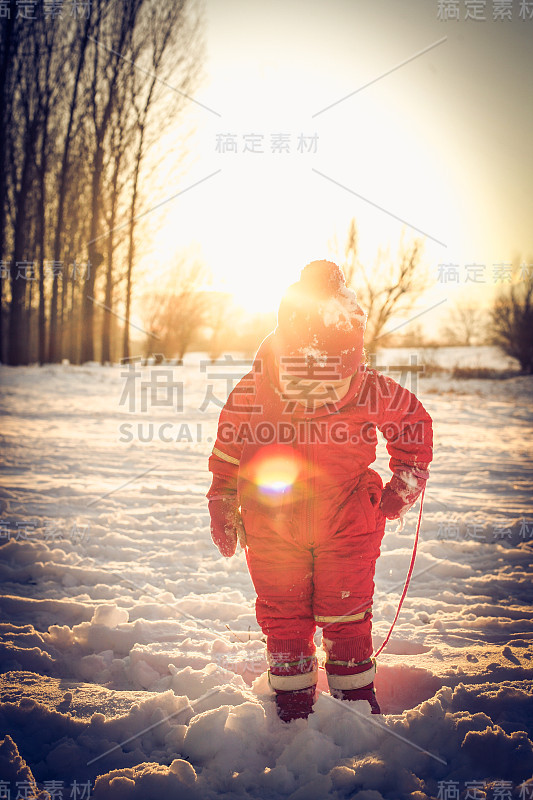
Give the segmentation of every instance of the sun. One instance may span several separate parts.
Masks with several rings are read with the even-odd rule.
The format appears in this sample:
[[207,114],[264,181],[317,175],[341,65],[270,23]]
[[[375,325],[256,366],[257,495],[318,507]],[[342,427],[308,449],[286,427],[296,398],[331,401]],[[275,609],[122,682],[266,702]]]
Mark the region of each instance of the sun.
[[[390,97],[365,93],[345,107],[344,117],[338,108],[313,119],[310,112],[317,107],[316,85],[306,70],[287,70],[269,65],[248,73],[231,69],[216,78],[204,101],[215,106],[215,98],[224,110],[223,121],[217,116],[207,117],[198,128],[194,150],[197,161],[190,175],[177,181],[176,188],[183,188],[177,199],[159,209],[148,234],[152,245],[152,262],[147,271],[155,284],[158,272],[193,246],[210,274],[210,288],[233,295],[235,303],[251,313],[275,312],[286,290],[310,261],[326,258],[342,263],[346,235],[351,220],[355,217],[358,229],[358,259],[367,266],[374,264],[378,251],[390,249],[393,259],[403,230],[407,239],[423,237],[427,262],[443,259],[441,240],[453,245],[449,210],[455,207],[442,167],[407,115],[391,104]],[[284,131],[291,139],[291,152],[271,153],[270,136]],[[244,151],[243,136],[252,132],[263,137],[261,154]],[[318,135],[315,153],[297,152],[298,135]],[[237,152],[221,152],[216,148],[217,136],[233,134],[237,145]],[[336,237],[337,247],[329,246]]]
[[[276,312],[282,297],[287,287],[287,280],[283,272],[267,266],[257,264],[257,273],[251,273],[247,265],[233,259],[225,263],[221,261],[215,273],[214,288],[232,294],[235,304],[250,313],[261,313]],[[297,280],[297,270],[293,278]]]

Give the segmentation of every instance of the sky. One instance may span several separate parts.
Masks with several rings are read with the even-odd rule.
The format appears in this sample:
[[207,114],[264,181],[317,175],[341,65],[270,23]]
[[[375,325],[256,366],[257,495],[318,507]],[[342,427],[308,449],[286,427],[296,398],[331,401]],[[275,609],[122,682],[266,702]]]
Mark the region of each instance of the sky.
[[[379,248],[394,257],[401,241],[424,238],[423,264],[428,273],[428,290],[417,302],[418,311],[442,304],[422,321],[430,326],[458,301],[485,305],[501,285],[513,256],[533,268],[531,131],[533,127],[533,46],[533,5],[516,0],[510,5],[512,18],[493,19],[498,1],[439,3],[426,0],[268,0],[205,0],[205,60],[202,82],[185,112],[192,129],[186,170],[174,174],[170,166],[162,197],[183,192],[156,212],[153,224],[157,269],[170,269],[187,247],[212,271],[214,287],[229,291],[250,310],[275,309],[283,292],[309,260],[335,256],[334,239],[342,248],[351,218],[358,223],[360,260],[371,269]],[[172,128],[161,140],[160,149],[176,161],[173,144],[178,132]],[[484,7],[485,20],[464,19],[475,6]],[[441,19],[454,4],[461,18]]]

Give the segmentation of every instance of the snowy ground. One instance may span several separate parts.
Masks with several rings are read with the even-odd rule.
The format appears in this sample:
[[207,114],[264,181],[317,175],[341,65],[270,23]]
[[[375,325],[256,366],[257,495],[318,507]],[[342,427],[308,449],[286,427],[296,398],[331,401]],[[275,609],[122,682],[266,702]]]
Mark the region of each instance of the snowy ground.
[[[279,723],[266,685],[264,647],[254,614],[254,594],[242,551],[231,560],[222,559],[210,541],[205,493],[209,484],[207,465],[220,404],[247,365],[206,367],[194,353],[183,367],[56,367],[2,368],[3,519],[0,542],[1,612],[0,797],[31,797],[47,789],[52,798],[263,798],[379,800],[383,798],[533,798],[533,727],[533,680],[530,564],[533,541],[533,514],[530,503],[533,462],[531,379],[453,381],[445,375],[419,379],[417,392],[435,420],[436,453],[424,506],[420,548],[413,580],[390,644],[379,658],[376,686],[384,717],[370,717],[365,703],[341,704],[322,694],[308,722]],[[417,514],[413,510],[403,531],[389,523],[378,563],[374,609],[374,645],[378,648],[393,618],[409,561]],[[376,465],[387,477],[387,454],[383,446]]]

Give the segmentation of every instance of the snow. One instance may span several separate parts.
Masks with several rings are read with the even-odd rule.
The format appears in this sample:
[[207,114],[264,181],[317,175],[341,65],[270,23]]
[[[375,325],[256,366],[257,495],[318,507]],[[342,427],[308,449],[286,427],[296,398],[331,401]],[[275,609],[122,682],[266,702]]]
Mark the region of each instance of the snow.
[[[533,681],[530,571],[533,536],[531,481],[533,470],[531,377],[502,380],[452,380],[447,373],[418,378],[416,390],[435,420],[436,454],[425,498],[419,550],[411,585],[389,644],[379,657],[375,684],[384,717],[371,717],[366,702],[343,704],[321,693],[311,717],[284,726],[276,716],[266,677],[264,646],[254,613],[255,596],[241,549],[233,559],[223,559],[210,541],[206,494],[209,483],[207,465],[221,405],[228,393],[227,368],[202,364],[200,354],[191,354],[183,367],[102,368],[96,365],[1,368],[3,429],[0,632],[3,671],[0,680],[0,787],[26,783],[42,800],[62,783],[65,798],[90,782],[91,797],[101,798],[321,798],[369,800],[443,798],[443,786],[457,787],[462,800],[475,781],[491,799],[507,780],[515,796],[533,797]],[[409,563],[418,507],[414,506],[400,532],[389,522],[377,568],[374,604],[374,646],[379,648],[394,616]],[[381,445],[376,468],[386,478],[388,455]],[[231,367],[236,379],[247,370],[242,363]],[[128,424],[130,435],[125,442],[120,426]],[[327,689],[322,668],[318,687]],[[392,365],[402,354],[387,353]],[[470,360],[485,359],[476,349]]]
[[474,347],[457,346],[437,347],[426,346],[403,348],[384,348],[379,351],[380,363],[393,364],[408,364],[413,360],[421,366],[428,372],[433,365],[447,369],[451,369],[455,367],[486,368],[498,370],[518,370],[519,365],[516,360],[503,354],[497,347],[485,345]]
[[355,292],[345,286],[338,287],[336,294],[327,298],[319,307],[323,322],[326,327],[334,327],[341,330],[350,331],[356,324],[364,329],[366,322],[366,315],[358,304]]

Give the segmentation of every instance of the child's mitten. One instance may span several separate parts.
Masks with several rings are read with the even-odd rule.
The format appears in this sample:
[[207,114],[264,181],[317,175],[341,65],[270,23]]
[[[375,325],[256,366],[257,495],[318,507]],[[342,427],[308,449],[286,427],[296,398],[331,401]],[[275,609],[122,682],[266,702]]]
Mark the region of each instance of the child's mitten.
[[[223,462],[216,464],[217,470],[213,472],[213,477],[210,489],[207,494],[211,523],[211,534],[213,541],[223,556],[230,557],[234,555],[238,540],[243,548],[246,544],[246,539],[244,527],[240,513],[237,495],[237,469],[231,464]],[[216,456],[212,459],[216,462]]]
[[217,497],[209,500],[209,509],[211,520],[211,534],[213,541],[223,556],[229,557],[234,556],[238,540],[243,547],[246,542],[244,528],[239,510],[233,497]]
[[405,468],[397,473],[394,473],[391,479],[384,488],[381,500],[381,509],[384,515],[387,519],[394,520],[402,518],[415,502],[425,486],[429,473],[427,470],[415,468]]

